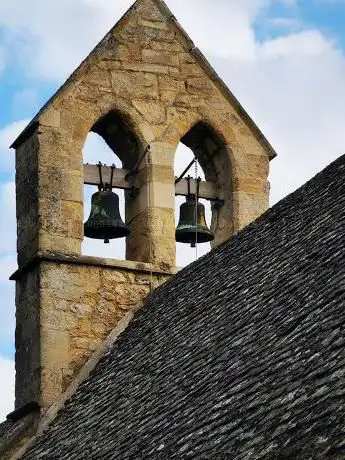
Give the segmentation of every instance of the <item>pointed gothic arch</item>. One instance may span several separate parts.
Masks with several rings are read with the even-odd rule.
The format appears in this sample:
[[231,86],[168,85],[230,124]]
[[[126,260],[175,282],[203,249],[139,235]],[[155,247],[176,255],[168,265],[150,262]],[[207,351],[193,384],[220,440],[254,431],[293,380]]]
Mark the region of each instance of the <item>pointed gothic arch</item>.
[[[93,157],[93,163],[96,164],[100,161],[103,164],[110,166],[114,163],[117,168],[123,168],[128,171],[133,170],[138,163],[144,149],[143,142],[133,121],[128,113],[117,109],[112,109],[104,115],[98,118],[91,128],[87,137],[92,133],[96,134],[102,139],[114,156],[113,158],[109,157],[109,152],[106,158],[111,161],[107,162],[102,161],[102,151],[99,158]],[[113,191],[118,194],[120,198],[120,213],[124,221],[127,222],[133,218],[133,210],[136,206],[137,197],[132,195],[128,190],[117,190]],[[117,247],[115,253],[119,259],[128,258],[128,248],[130,245],[129,237],[123,241],[113,240]],[[100,240],[98,245],[96,241],[91,250],[91,255],[104,255],[104,252],[109,257],[113,256],[113,251],[102,250],[102,243]],[[85,202],[85,198],[90,200],[91,194],[89,188],[88,193],[84,193],[84,209],[90,209]],[[94,253],[97,247],[99,253]],[[89,215],[85,212],[85,219]],[[93,193],[97,190],[94,187]],[[85,237],[83,245],[85,247]]]
[[212,248],[229,237],[235,231],[233,209],[233,188],[232,186],[233,170],[231,162],[231,153],[225,139],[221,133],[214,128],[210,122],[206,121],[197,121],[181,138],[181,142],[192,150],[204,173],[206,181],[210,182],[214,185],[220,201],[211,201],[212,215],[211,229],[215,234],[215,240],[211,244]]
[[143,149],[140,137],[137,133],[137,129],[134,124],[129,114],[119,110],[113,109],[96,121],[90,131],[94,132],[101,136],[113,152],[118,156],[122,163],[122,166],[127,169],[132,169],[137,162]]

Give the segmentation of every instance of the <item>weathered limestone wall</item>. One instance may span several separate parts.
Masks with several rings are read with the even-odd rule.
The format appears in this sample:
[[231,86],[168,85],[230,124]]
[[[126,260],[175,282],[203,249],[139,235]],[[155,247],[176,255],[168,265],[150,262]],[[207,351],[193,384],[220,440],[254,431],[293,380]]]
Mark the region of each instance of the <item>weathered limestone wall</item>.
[[[98,259],[87,257],[78,259],[78,263],[68,263],[60,261],[61,257],[56,260],[43,261],[34,270],[22,275],[17,282],[17,302],[16,367],[17,371],[16,388],[16,407],[31,401],[37,401],[44,408],[48,408],[67,387],[73,378],[93,352],[103,341],[127,311],[131,310],[150,293],[151,274],[147,265],[112,261],[107,261],[108,267],[103,265],[89,265],[90,261],[95,264]],[[152,279],[154,288],[168,279],[172,274],[154,271]]]
[[[261,214],[268,206],[268,185],[267,181],[269,157],[267,147],[249,125],[240,108],[224,92],[214,77],[199,64],[197,58],[198,52],[191,41],[182,36],[178,27],[153,0],[143,0],[106,37],[44,109],[39,117],[39,128],[33,139],[27,140],[17,152],[18,162],[25,164],[27,158],[37,159],[35,175],[39,174],[38,206],[38,228],[33,227],[30,235],[19,236],[20,261],[28,259],[34,248],[43,251],[55,251],[67,254],[80,254],[83,229],[82,149],[87,135],[97,121],[113,110],[119,111],[130,124],[140,142],[139,150],[151,144],[151,163],[142,163],[143,177],[150,176],[150,201],[146,200],[148,188],[143,185],[138,198],[126,201],[127,219],[131,221],[132,234],[127,241],[127,259],[153,263],[158,267],[175,266],[174,215],[174,156],[179,141],[197,122],[204,122],[210,126],[222,144],[221,153],[210,153],[209,163],[214,163],[218,185],[226,194],[225,208],[218,213],[222,216],[216,226],[216,245]],[[124,141],[116,152],[125,164],[129,160]],[[27,174],[19,168],[17,184],[18,191]],[[102,136],[111,143],[111,132],[103,131]],[[149,247],[153,248],[151,261]]]
[[18,264],[21,266],[27,262],[38,250],[39,246],[38,223],[38,197],[39,195],[38,166],[39,144],[38,135],[36,132],[17,148],[16,153],[16,205],[17,227],[17,242]]

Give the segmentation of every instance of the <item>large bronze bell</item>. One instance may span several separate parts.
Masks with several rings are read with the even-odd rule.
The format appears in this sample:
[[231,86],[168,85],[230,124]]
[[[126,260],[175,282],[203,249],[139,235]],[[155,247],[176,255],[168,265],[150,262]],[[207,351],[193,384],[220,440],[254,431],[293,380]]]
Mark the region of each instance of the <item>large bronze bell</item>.
[[178,225],[176,229],[176,242],[191,244],[192,247],[195,247],[197,243],[203,243],[212,241],[214,239],[214,235],[207,225],[205,217],[205,209],[204,205],[198,202],[196,203],[196,199],[195,195],[190,195],[186,197],[186,202],[181,205],[180,210],[180,217]]
[[90,216],[84,225],[84,233],[87,238],[102,239],[108,244],[110,239],[126,237],[130,232],[129,227],[122,221],[119,210],[119,196],[110,190],[103,190],[97,192],[92,195],[91,210]]

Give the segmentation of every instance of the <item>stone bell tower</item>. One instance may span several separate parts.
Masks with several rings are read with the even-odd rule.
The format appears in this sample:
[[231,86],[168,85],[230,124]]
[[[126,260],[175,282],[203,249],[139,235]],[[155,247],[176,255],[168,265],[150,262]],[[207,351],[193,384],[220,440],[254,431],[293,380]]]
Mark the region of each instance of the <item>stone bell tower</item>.
[[[162,0],[138,0],[42,109],[13,144],[16,151],[17,230],[18,270],[12,277],[16,282],[16,407],[35,401],[44,409],[48,408],[69,385],[81,367],[124,315],[146,297],[152,288],[163,282],[175,273],[175,194],[187,195],[187,183],[183,179],[176,187],[173,168],[175,151],[180,141],[192,149],[204,170],[206,179],[200,185],[200,195],[213,203],[212,229],[215,234],[214,246],[220,243],[264,212],[268,206],[269,186],[267,181],[269,162],[276,154],[257,127],[178,23]],[[126,242],[126,261],[83,256],[80,251],[83,238],[83,183],[98,185],[98,171],[95,165],[83,165],[82,150],[87,134],[91,131],[98,133],[122,161],[123,169],[115,170],[115,185],[126,190],[126,219],[131,231]],[[109,181],[110,167],[103,166],[103,177]],[[151,149],[140,164],[139,160],[149,144]]]

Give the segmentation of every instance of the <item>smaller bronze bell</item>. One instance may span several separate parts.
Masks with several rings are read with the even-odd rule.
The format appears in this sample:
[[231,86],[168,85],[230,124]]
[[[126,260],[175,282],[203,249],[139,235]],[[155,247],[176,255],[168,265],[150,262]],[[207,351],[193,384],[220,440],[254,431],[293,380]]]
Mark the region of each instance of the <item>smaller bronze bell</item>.
[[129,227],[122,221],[119,210],[119,196],[110,190],[106,190],[102,191],[98,191],[92,195],[90,216],[84,225],[84,233],[87,238],[102,239],[108,244],[110,239],[126,237],[130,232]]
[[190,195],[186,197],[186,202],[181,205],[180,210],[180,216],[179,223],[176,229],[176,242],[191,244],[192,247],[195,247],[196,243],[203,243],[212,241],[214,239],[214,235],[207,225],[205,217],[205,209],[204,205],[196,201],[195,195]]

